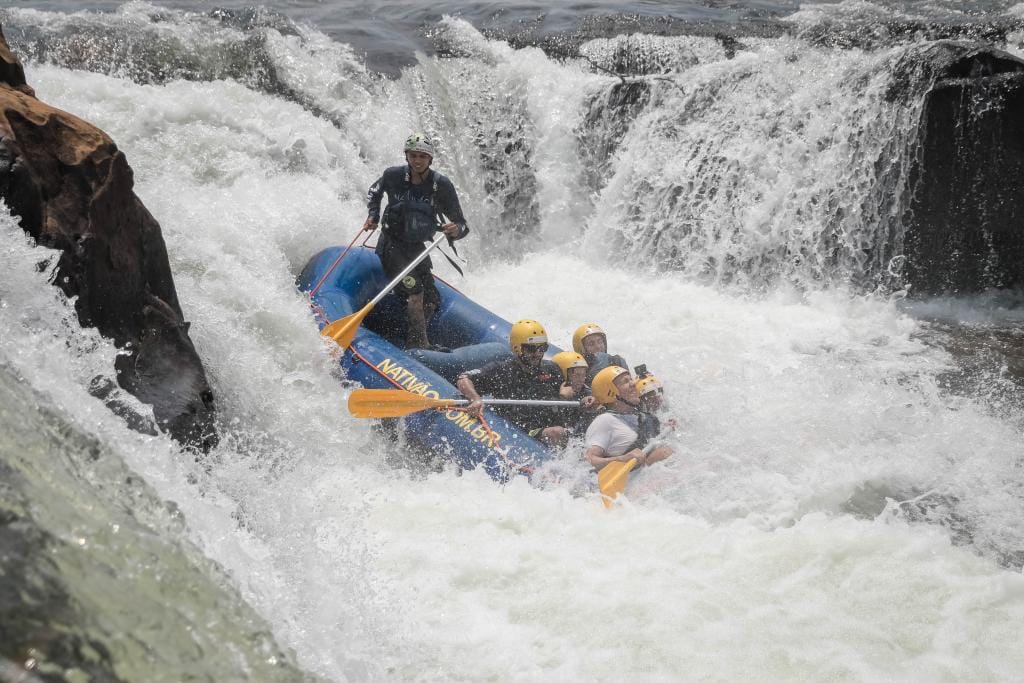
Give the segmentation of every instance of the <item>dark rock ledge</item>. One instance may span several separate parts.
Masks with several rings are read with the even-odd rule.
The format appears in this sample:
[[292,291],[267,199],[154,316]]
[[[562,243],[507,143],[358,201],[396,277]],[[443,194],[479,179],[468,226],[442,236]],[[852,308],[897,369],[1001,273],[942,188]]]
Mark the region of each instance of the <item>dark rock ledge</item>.
[[1024,90],[1024,60],[982,44],[941,42],[931,45],[924,57],[935,83],[926,95],[920,128],[919,147],[910,179],[913,195],[905,221],[906,280],[914,295],[965,294],[993,289],[1013,289],[1024,287]]
[[[133,192],[133,174],[125,156],[102,130],[72,115],[41,102],[26,82],[23,67],[8,47],[0,29],[0,195],[25,230],[41,245],[61,251],[54,284],[76,299],[76,312],[83,327],[93,327],[123,350],[115,365],[118,385],[152,407],[159,426],[184,445],[207,451],[217,443],[214,401],[202,364],[193,344],[178,301],[159,224]],[[110,397],[113,388],[98,381],[99,391]]]

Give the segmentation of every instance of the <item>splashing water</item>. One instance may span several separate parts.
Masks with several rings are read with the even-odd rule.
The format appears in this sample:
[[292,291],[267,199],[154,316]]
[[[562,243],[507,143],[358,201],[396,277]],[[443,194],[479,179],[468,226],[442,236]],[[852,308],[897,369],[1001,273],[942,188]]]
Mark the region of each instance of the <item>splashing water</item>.
[[[0,295],[5,363],[79,430],[113,453],[188,520],[176,531],[217,563],[302,667],[329,678],[624,678],[643,672],[652,678],[1011,678],[1024,664],[1016,644],[1023,621],[1020,406],[995,411],[982,397],[946,392],[941,378],[957,367],[954,356],[928,342],[935,330],[894,300],[853,288],[884,269],[898,217],[902,173],[916,116],[913,93],[886,100],[887,74],[908,49],[834,52],[802,45],[798,39],[750,40],[731,60],[712,40],[679,37],[665,72],[642,78],[647,93],[628,122],[594,110],[621,81],[581,60],[553,61],[537,48],[513,49],[452,18],[443,25],[460,56],[422,57],[397,80],[377,82],[356,67],[338,70],[347,53],[310,29],[266,31],[267,57],[299,97],[241,78],[149,78],[118,70],[116,55],[96,74],[33,60],[26,71],[41,98],[102,126],[128,155],[143,202],[161,222],[179,295],[222,412],[222,445],[201,463],[181,457],[166,438],[135,435],[85,390],[95,374],[109,373],[114,349],[77,328],[33,264],[53,255],[26,245],[6,218]],[[612,350],[649,367],[666,383],[678,428],[676,457],[634,478],[627,501],[609,513],[572,483],[539,491],[520,479],[500,488],[482,474],[390,468],[383,463],[395,448],[343,413],[345,390],[292,279],[318,248],[350,240],[365,216],[362,195],[414,128],[441,135],[437,167],[456,180],[474,232],[467,241],[471,270],[455,285],[505,318],[537,317],[563,347],[576,325],[594,318],[608,330]],[[161,27],[187,50],[201,52],[223,37],[172,11]],[[563,457],[567,483],[586,473],[576,449]],[[151,55],[138,69],[152,73],[165,57]]]

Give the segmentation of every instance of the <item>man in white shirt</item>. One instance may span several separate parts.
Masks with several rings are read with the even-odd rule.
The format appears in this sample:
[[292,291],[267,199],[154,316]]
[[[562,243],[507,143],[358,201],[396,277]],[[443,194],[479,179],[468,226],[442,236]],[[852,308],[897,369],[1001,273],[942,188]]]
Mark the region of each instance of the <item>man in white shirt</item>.
[[606,407],[607,411],[597,416],[587,429],[585,440],[585,456],[597,471],[612,461],[626,462],[635,458],[640,466],[651,464],[665,459],[673,453],[672,447],[662,445],[645,449],[646,443],[652,435],[644,434],[640,422],[638,392],[629,371],[617,366],[610,366],[603,369],[595,376],[591,386],[593,395],[597,401]]

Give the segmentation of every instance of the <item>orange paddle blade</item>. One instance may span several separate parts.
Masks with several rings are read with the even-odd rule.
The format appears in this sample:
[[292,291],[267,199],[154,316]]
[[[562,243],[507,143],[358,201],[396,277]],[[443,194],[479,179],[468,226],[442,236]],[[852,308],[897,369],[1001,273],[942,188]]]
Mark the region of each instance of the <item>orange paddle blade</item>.
[[452,405],[466,402],[453,399],[439,399],[427,397],[401,390],[379,389],[356,389],[349,395],[348,406],[350,412],[354,417],[373,418],[399,417],[424,410],[435,408],[447,407]]
[[634,458],[625,463],[616,461],[607,464],[598,472],[598,483],[605,507],[611,507],[613,501],[624,489],[628,480],[628,474],[637,465],[637,460]]
[[352,342],[363,320],[373,308],[373,304],[369,304],[357,312],[344,317],[337,320],[324,327],[321,331],[322,335],[332,338],[337,344],[343,348],[347,348]]

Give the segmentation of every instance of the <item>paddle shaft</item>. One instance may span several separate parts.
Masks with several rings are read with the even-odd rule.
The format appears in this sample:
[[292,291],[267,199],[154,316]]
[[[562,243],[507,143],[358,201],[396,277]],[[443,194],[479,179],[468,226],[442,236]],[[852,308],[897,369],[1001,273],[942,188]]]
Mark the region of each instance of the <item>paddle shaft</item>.
[[[564,407],[580,407],[580,403],[576,401],[544,400],[516,399],[482,399],[483,405],[516,405],[539,406]],[[460,400],[452,403],[451,405],[467,405],[471,402],[467,400]]]
[[443,232],[439,237],[434,240],[425,250],[408,264],[388,285],[365,306],[364,309],[369,309],[373,307],[378,303],[414,269],[427,257],[430,251],[441,244],[448,237]]
[[[390,389],[371,389],[361,388],[353,390],[348,399],[349,412],[356,417],[368,417],[377,418],[402,416],[425,410],[437,408],[446,409],[467,406],[471,402],[465,399],[435,398],[400,390]],[[580,408],[580,403],[573,401],[518,399],[483,399],[485,405],[535,405],[553,407],[567,407]]]

